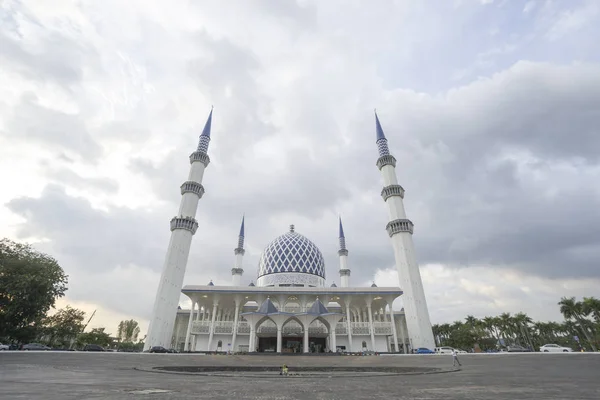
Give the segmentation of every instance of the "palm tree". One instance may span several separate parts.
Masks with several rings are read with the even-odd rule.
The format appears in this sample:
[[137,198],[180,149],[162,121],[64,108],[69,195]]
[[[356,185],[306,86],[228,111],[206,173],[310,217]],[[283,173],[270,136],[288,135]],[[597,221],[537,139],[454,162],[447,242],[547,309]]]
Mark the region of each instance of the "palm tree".
[[597,351],[597,350],[590,335],[588,329],[590,320],[585,319],[584,315],[583,304],[576,301],[575,297],[568,298],[564,296],[559,303],[561,312],[567,321],[571,320],[575,320],[579,325],[586,339],[593,351]]
[[583,297],[582,308],[583,313],[587,316],[591,315],[594,320],[597,324],[600,324],[600,300],[593,297]]

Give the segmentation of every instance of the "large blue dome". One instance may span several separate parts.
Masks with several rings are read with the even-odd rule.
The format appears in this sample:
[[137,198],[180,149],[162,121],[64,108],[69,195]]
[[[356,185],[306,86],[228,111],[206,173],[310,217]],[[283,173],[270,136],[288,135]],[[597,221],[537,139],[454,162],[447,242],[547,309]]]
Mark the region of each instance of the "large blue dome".
[[296,232],[292,224],[290,231],[278,237],[269,244],[262,253],[259,263],[257,285],[262,286],[323,286],[325,281],[325,263],[321,252],[316,245],[304,236]]

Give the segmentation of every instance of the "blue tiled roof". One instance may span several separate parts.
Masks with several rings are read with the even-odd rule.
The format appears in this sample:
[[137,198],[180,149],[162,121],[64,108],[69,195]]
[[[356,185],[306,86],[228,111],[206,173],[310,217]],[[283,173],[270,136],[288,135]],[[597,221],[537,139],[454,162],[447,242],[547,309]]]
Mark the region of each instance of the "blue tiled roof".
[[269,244],[262,253],[259,263],[258,273],[258,277],[270,274],[290,272],[303,273],[316,275],[325,278],[325,266],[324,259],[321,252],[315,244],[302,235],[292,230],[278,237]]

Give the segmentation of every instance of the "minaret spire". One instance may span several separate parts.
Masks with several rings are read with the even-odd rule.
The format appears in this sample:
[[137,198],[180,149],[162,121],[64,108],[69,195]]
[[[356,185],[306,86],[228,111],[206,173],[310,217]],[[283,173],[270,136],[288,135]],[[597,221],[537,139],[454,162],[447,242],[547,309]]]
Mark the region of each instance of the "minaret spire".
[[212,119],[213,108],[211,106],[211,110],[199,139],[199,142],[197,150],[202,152],[207,153],[210,140],[211,131]]
[[[390,219],[386,227],[394,249],[395,262],[398,272],[400,286],[404,292],[402,297],[405,311],[409,337],[413,348],[431,348],[435,347],[434,339],[418,264],[416,259],[412,237],[413,231],[413,223],[407,218],[403,203],[404,189],[398,184],[395,170],[396,160],[389,152],[386,139],[377,114],[375,112],[377,145],[379,156],[376,164],[381,172],[385,186],[382,190],[381,195],[387,206]],[[391,319],[393,325],[393,311]]]
[[376,143],[378,147],[379,155],[381,157],[385,156],[390,155],[388,147],[386,138],[382,128],[376,111],[375,110],[376,128]]
[[238,238],[238,247],[234,249],[234,253],[236,257],[235,266],[231,269],[232,275],[232,286],[240,286],[241,282],[241,278],[244,272],[242,266],[243,257],[245,253],[244,247],[245,231],[245,215],[243,215]]
[[340,215],[339,220],[339,242],[340,248],[338,252],[340,259],[340,271],[339,269],[340,277],[340,287],[349,287],[349,279],[351,272],[347,265],[347,261],[348,251],[346,248],[345,237],[343,229],[342,221]]
[[[212,108],[202,133],[197,150],[189,156],[191,165],[188,180],[180,186],[182,198],[177,216],[172,218],[170,222],[171,236],[156,296],[147,336],[145,341],[144,348],[146,350],[154,346],[161,346],[167,348],[173,347],[173,329],[179,300],[193,236],[198,229],[199,225],[195,218],[198,204],[205,191],[202,182],[204,172],[210,161],[208,154],[207,155],[212,119]],[[188,351],[188,344],[186,340],[185,350]]]

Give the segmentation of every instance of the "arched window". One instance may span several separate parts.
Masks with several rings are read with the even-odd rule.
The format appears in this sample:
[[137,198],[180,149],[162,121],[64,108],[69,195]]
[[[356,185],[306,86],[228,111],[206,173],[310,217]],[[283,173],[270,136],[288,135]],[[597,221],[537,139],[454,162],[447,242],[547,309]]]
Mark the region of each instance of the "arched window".
[[362,347],[365,348],[367,347],[367,345],[366,341],[362,341]]
[[220,348],[222,348],[222,341],[220,340],[219,339],[217,347]]

